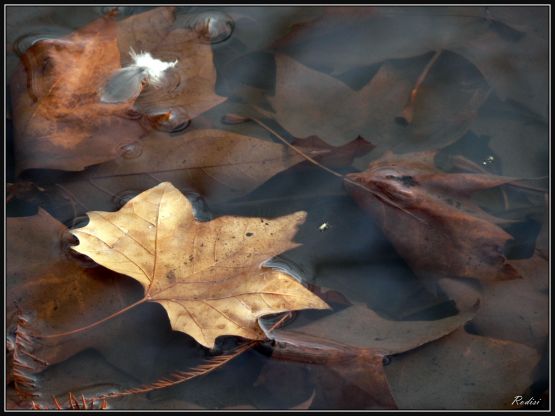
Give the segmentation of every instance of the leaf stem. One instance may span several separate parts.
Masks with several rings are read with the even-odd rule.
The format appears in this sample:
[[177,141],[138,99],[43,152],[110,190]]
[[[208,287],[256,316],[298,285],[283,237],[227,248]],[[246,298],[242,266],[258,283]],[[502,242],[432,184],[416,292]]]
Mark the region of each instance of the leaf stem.
[[60,337],[71,335],[82,332],[95,327],[122,314],[135,307],[147,301],[148,299],[146,296],[138,301],[124,308],[119,310],[112,314],[102,319],[88,325],[69,331],[48,335],[35,335],[36,338],[47,339],[55,338]]
[[284,138],[264,123],[256,118],[250,117],[247,119],[254,122],[257,124],[275,136],[275,137],[304,158],[320,168],[350,184],[372,194],[385,203],[398,209],[422,223],[427,224],[427,222],[384,196],[357,182],[352,180],[337,172],[323,165],[290,143]]

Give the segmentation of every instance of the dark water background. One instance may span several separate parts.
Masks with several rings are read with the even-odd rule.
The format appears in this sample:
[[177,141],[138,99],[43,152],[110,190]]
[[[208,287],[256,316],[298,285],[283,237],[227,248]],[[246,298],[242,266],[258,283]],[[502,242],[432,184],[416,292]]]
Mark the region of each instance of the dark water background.
[[[304,282],[336,290],[352,302],[366,305],[382,317],[393,320],[436,320],[459,313],[452,300],[428,290],[395,251],[372,217],[358,207],[346,192],[341,180],[306,162],[281,172],[245,196],[230,200],[204,199],[192,189],[181,188],[197,205],[200,220],[225,215],[276,217],[304,209],[309,215],[294,239],[303,245],[280,256],[275,261]],[[423,16],[442,15],[473,19],[493,19],[507,40],[516,44],[524,32],[547,40],[547,12],[531,7],[520,10],[460,8],[382,8],[380,12],[390,14],[393,26],[398,18],[398,26],[382,28],[384,37],[372,37],[360,29],[363,16],[345,15],[330,34],[315,36],[285,52],[310,68],[335,77],[357,92],[371,80],[385,60],[405,68],[430,60],[429,52],[419,24],[406,25],[412,15],[415,23]],[[39,388],[63,398],[70,391],[87,394],[116,386],[128,387],[152,381],[176,370],[183,370],[212,355],[188,336],[171,330],[166,314],[158,304],[145,304],[116,319],[125,322],[126,335],[111,340],[111,351],[84,350],[65,361],[47,368],[37,376]],[[195,408],[218,409],[240,407],[264,409],[291,408],[307,400],[316,391],[311,408],[351,408],[347,397],[324,392],[314,377],[314,365],[276,360],[256,349],[248,351],[215,372],[171,388],[109,402],[110,408]],[[271,140],[272,136],[254,126],[228,126],[218,123],[223,115],[239,107],[255,88],[270,94],[274,93],[276,68],[272,43],[286,35],[293,24],[307,21],[325,12],[323,7],[224,7],[216,9],[235,18],[235,27],[230,39],[213,45],[214,61],[218,74],[216,93],[230,99],[201,116],[220,128]],[[535,178],[549,175],[549,145],[547,117],[512,99],[503,100],[494,90],[479,108],[475,123],[448,143],[435,140],[441,156],[462,155],[495,174]],[[15,171],[14,140],[11,109],[7,109],[7,183],[30,180],[46,190],[37,200],[14,200],[7,205],[7,217],[34,216],[39,206],[68,227],[85,224],[85,208],[71,204],[56,183],[72,191],[81,173],[46,170],[30,170],[17,177]],[[9,7],[7,15],[7,45],[14,45],[23,35],[50,33],[53,37],[70,33],[101,16],[100,7]],[[516,239],[508,249],[509,259],[530,258],[544,220],[543,196],[509,191],[511,209],[504,212],[500,192],[485,193],[481,200],[485,209],[519,221],[505,228]],[[97,188],[79,195],[87,210],[114,211],[122,205],[119,197],[129,197],[156,184],[151,178],[137,178],[132,181],[113,183],[114,179],[97,180]],[[486,82],[467,59],[445,53],[433,75],[448,84],[457,78],[452,73],[472,73],[471,82]],[[428,403],[424,397],[403,403],[412,407],[468,406],[466,398],[457,397],[457,391],[446,391],[441,403]],[[539,397],[547,387],[548,356],[545,351],[530,391]],[[402,379],[395,369],[410,352],[393,357],[385,369],[393,390],[411,381]],[[395,49],[397,32],[404,32],[422,52],[396,55],[387,51]],[[375,63],[349,66],[349,55],[355,62],[357,56],[372,48],[384,51]],[[373,152],[338,171],[343,174],[361,170],[380,153]],[[178,14],[195,15],[216,8],[206,7],[179,7]],[[8,78],[17,68],[19,56],[7,50]],[[121,18],[150,9],[146,7],[123,7]],[[287,137],[292,137],[279,123],[269,123]],[[338,390],[349,382],[331,377]],[[443,34],[448,35],[456,28],[446,22]],[[336,60],[348,62],[338,69],[329,66]],[[129,282],[140,298],[141,286]],[[526,59],[516,47],[514,59]],[[421,146],[407,146],[403,151],[421,150]],[[329,312],[311,312],[316,318]],[[319,228],[324,222],[330,226],[323,231]],[[347,306],[336,304],[335,312]],[[465,328],[472,334],[472,325]]]

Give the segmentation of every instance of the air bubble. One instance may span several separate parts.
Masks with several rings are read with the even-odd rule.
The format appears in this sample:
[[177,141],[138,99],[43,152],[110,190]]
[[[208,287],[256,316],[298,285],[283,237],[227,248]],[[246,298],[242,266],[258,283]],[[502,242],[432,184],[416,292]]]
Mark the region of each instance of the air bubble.
[[99,14],[104,15],[114,12],[116,13],[118,17],[122,17],[129,16],[135,13],[135,12],[137,8],[132,6],[100,6],[102,7],[97,7],[95,8]]
[[[71,248],[79,244],[79,239],[66,229],[60,237],[60,243],[62,251],[67,258],[78,263],[80,267],[87,269],[98,267],[97,263],[87,256],[83,255]],[[73,228],[81,228],[88,224],[89,218],[86,216],[78,216],[72,220]]]
[[160,131],[171,133],[177,133],[186,129],[190,124],[190,118],[184,110],[180,108],[173,108],[166,111],[161,111],[157,113],[149,113],[147,116],[154,128]]
[[142,154],[143,148],[142,144],[139,142],[135,142],[122,146],[121,148],[121,152],[122,150],[121,156],[126,159],[133,159],[138,157]]
[[112,201],[115,207],[119,209],[140,193],[139,191],[130,190],[127,190],[120,192],[115,195],[112,197]]
[[225,13],[217,11],[209,11],[190,16],[186,16],[186,26],[194,30],[201,38],[203,40],[212,44],[220,43],[228,39],[231,35],[234,29],[235,24],[232,17]]
[[19,56],[24,55],[27,50],[37,43],[45,40],[49,40],[56,39],[63,35],[63,33],[32,33],[21,36],[15,40],[13,47],[14,52]]

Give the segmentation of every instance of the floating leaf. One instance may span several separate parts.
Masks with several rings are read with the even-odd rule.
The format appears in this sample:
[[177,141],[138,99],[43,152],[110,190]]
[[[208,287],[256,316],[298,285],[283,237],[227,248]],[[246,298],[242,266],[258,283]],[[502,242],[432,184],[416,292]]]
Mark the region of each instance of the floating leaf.
[[265,335],[258,325],[257,319],[264,315],[290,310],[310,308],[324,309],[328,306],[291,277],[278,270],[259,267],[262,262],[298,244],[291,242],[297,226],[303,222],[306,214],[301,212],[274,219],[223,217],[204,223],[195,220],[190,202],[169,183],[163,183],[131,199],[121,210],[114,213],[93,211],[88,213],[90,220],[88,226],[71,231],[81,243],[73,249],[90,257],[98,263],[115,271],[131,276],[143,285],[145,292],[144,300],[159,302],[168,313],[173,329],[187,333],[207,348],[213,347],[216,337],[223,335],[236,335],[251,339],[264,339]]

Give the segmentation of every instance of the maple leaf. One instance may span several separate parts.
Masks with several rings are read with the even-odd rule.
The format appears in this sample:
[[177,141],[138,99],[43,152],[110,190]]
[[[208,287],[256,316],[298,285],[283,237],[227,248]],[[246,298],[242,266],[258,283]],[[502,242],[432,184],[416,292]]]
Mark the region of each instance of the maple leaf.
[[137,196],[115,213],[93,211],[88,213],[90,221],[87,226],[71,231],[80,241],[73,249],[90,257],[99,264],[136,279],[143,285],[145,292],[144,300],[159,302],[167,311],[173,329],[187,333],[204,346],[211,348],[219,335],[236,335],[251,339],[265,339],[264,333],[256,320],[264,315],[290,310],[310,308],[325,309],[327,305],[290,276],[276,269],[260,268],[260,264],[271,257],[298,245],[290,240],[296,232],[296,227],[303,222],[306,214],[301,212],[274,219],[229,217],[221,217],[209,222],[198,222],[194,218],[191,204],[172,184],[165,182]]
[[503,221],[488,214],[469,198],[474,192],[517,182],[514,178],[472,173],[444,173],[434,166],[435,151],[430,151],[399,156],[388,152],[383,158],[371,163],[366,171],[346,176],[367,186],[373,193],[366,192],[346,182],[346,186],[360,205],[378,219],[378,223],[397,251],[409,264],[415,273],[423,277],[468,277],[486,280],[506,280],[520,277],[514,267],[508,263],[503,253],[504,244],[513,237],[497,225]]
[[[135,309],[127,315],[125,321],[114,319],[97,328],[64,337],[47,338],[42,336],[71,330],[84,324],[83,320],[99,320],[119,310],[141,298],[142,288],[137,284],[101,267],[84,266],[67,248],[72,237],[65,226],[40,208],[35,216],[8,218],[6,227],[7,245],[6,295],[9,300],[6,304],[6,328],[10,333],[16,328],[18,315],[15,301],[29,322],[31,334],[41,334],[40,338],[34,338],[29,352],[52,365],[59,363],[80,352],[90,348],[98,351],[112,364],[131,372],[150,371],[150,366],[140,354],[129,353],[133,345],[143,345],[160,337],[165,329],[156,329],[155,325],[148,330],[138,331],[150,318],[154,324],[159,322],[164,316],[152,316],[152,310]],[[113,339],[118,336],[130,343],[126,349],[115,348]],[[40,367],[29,371],[33,373],[40,370]],[[146,361],[154,359],[155,353]],[[150,349],[157,350],[151,343]]]

